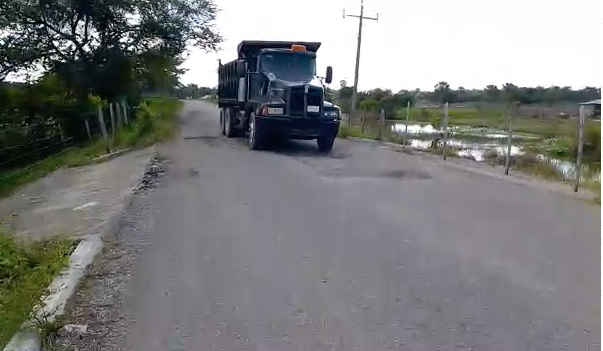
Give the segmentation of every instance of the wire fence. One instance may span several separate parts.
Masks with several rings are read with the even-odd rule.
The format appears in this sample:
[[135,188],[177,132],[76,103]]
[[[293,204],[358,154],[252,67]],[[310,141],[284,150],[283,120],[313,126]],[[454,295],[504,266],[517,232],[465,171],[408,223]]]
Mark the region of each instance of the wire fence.
[[[485,118],[469,115],[473,111],[460,111],[466,115],[460,115],[458,110],[450,111],[447,103],[436,109],[417,109],[413,111],[408,107],[395,112],[359,110],[355,119],[346,116],[343,123],[349,136],[356,136],[401,144],[410,148],[440,154],[444,160],[449,156],[454,156],[472,159],[476,161],[503,165],[503,171],[507,176],[512,168],[559,180],[574,181],[574,190],[577,191],[581,181],[590,180],[600,181],[600,164],[584,165],[583,160],[583,146],[587,144],[584,140],[585,121],[586,113],[582,105],[579,109],[578,119],[557,119],[543,121],[519,115],[519,107],[512,104],[503,110],[493,111]],[[573,155],[573,145],[566,145],[560,142],[572,143],[576,135],[577,155]],[[551,150],[564,154],[558,157]],[[596,122],[590,122],[595,125],[600,129]],[[452,117],[454,123],[448,121]],[[597,135],[600,140],[600,131]]]
[[24,167],[70,148],[86,144],[97,138],[104,138],[106,143],[110,144],[108,138],[114,136],[117,131],[132,122],[134,114],[133,108],[129,106],[124,102],[117,102],[102,107],[95,111],[87,111],[73,118],[63,119],[48,118],[30,123],[22,121],[18,124],[0,123],[0,172],[16,168]]

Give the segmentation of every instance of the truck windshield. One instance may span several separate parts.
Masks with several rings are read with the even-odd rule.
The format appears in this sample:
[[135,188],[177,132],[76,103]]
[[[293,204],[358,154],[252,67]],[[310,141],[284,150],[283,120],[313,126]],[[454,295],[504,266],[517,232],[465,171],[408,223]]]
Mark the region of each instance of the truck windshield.
[[315,58],[309,55],[304,54],[286,53],[271,53],[263,53],[260,58],[260,67],[263,73],[274,73],[278,79],[290,81],[310,81],[315,75]]

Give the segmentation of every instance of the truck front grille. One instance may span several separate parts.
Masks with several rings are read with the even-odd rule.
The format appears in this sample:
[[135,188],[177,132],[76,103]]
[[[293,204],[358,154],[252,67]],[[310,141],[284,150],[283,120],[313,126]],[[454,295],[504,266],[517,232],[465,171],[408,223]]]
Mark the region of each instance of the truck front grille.
[[322,109],[322,92],[320,88],[312,87],[309,88],[306,98],[306,103],[305,105],[304,96],[305,94],[303,86],[299,87],[293,87],[290,89],[289,100],[289,112],[290,116],[303,117],[308,105],[309,106],[319,106],[320,109],[319,112],[309,112],[305,114],[308,117],[316,117],[320,116],[320,112]]
[[291,116],[303,117],[304,113],[304,87],[292,87],[290,90],[289,108],[289,112]]

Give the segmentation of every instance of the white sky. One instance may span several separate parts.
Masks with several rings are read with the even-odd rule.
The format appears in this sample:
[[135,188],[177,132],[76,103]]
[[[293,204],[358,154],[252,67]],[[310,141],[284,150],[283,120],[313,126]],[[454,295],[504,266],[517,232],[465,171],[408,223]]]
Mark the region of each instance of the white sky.
[[[586,86],[601,86],[603,62],[602,38],[603,30],[603,0],[365,0],[365,15],[373,17],[375,13],[379,13],[379,21],[364,21],[359,80],[359,90],[378,88],[431,90],[438,81],[448,81],[452,87],[481,88],[489,84],[501,85],[510,82],[520,86],[555,85],[579,88]],[[349,14],[359,14],[360,0],[214,0],[220,10],[217,25],[225,40],[219,53],[206,53],[197,49],[192,49],[184,67],[189,70],[182,78],[182,82],[208,86],[217,86],[217,59],[227,62],[236,58],[236,47],[241,40],[290,40],[321,41],[322,45],[318,52],[318,73],[323,75],[327,65],[333,66],[334,74],[332,87],[337,88],[341,79],[346,79],[349,85],[353,85],[358,22],[357,18],[342,18],[344,7]]]

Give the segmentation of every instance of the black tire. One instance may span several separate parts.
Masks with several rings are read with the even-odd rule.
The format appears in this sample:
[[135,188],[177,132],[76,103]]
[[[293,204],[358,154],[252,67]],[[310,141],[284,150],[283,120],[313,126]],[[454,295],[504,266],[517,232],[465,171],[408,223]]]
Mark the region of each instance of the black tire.
[[331,151],[335,140],[335,136],[321,136],[317,138],[317,142],[318,146],[320,152],[327,153]]
[[261,150],[263,147],[265,142],[263,133],[261,131],[258,127],[256,122],[255,113],[251,113],[249,120],[249,137],[248,142],[250,150]]
[[225,135],[225,120],[224,122],[225,114],[225,108],[221,108],[223,109],[220,109],[220,130],[221,134]]
[[236,136],[236,131],[234,125],[233,117],[234,111],[232,108],[227,108],[225,109],[224,118],[224,133],[228,138],[232,138]]

